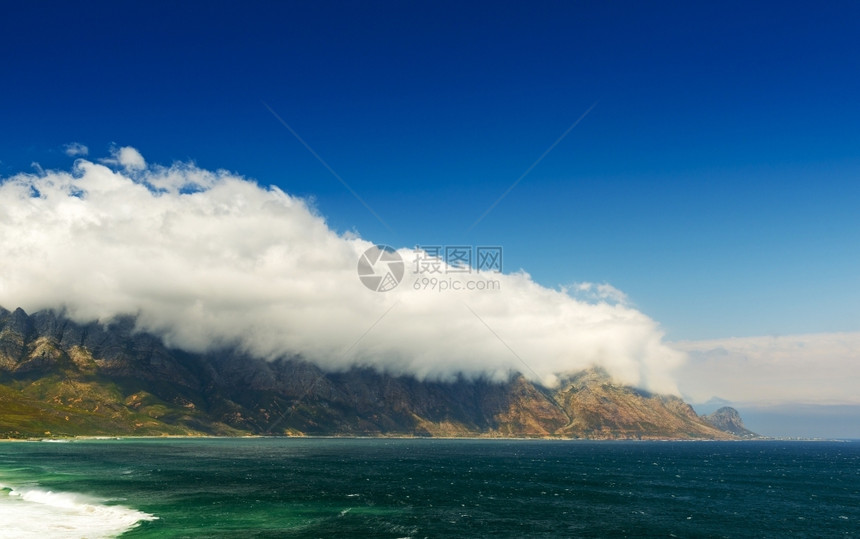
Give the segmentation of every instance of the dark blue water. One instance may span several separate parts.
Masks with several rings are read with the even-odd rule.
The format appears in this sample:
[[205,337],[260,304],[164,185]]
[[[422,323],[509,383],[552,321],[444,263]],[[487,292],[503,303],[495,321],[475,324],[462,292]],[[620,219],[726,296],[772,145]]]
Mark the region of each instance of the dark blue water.
[[123,537],[621,537],[860,537],[860,442],[590,442],[574,441],[299,439],[211,439],[207,440],[137,440],[0,444],[0,483],[37,485],[43,491],[82,493],[99,499],[104,507],[116,504],[157,516],[124,533]]

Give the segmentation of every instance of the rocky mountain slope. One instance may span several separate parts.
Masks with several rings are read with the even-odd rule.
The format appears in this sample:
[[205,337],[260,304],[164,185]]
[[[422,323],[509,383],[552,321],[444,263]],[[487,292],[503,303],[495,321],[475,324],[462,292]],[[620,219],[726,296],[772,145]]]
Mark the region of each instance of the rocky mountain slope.
[[732,407],[725,406],[718,409],[711,414],[701,416],[704,420],[721,430],[731,433],[742,438],[756,438],[760,436],[747,429],[744,424],[739,413]]
[[327,373],[296,357],[266,363],[230,350],[214,354],[192,354],[167,348],[155,336],[135,332],[133,320],[123,319],[106,324],[79,325],[51,312],[28,313],[0,309],[0,437],[187,434],[236,435],[246,434],[301,435],[515,436],[519,437],[727,439],[737,437],[729,430],[703,420],[682,400],[614,384],[604,372],[593,369],[567,378],[556,388],[542,387],[515,373],[504,384],[485,380],[460,379],[450,382],[424,381],[357,368],[341,373]]

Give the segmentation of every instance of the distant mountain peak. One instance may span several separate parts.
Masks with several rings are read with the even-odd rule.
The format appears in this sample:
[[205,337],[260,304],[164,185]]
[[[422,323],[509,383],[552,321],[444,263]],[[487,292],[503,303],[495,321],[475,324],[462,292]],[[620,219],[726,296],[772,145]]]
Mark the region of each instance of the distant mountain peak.
[[741,437],[748,438],[759,437],[759,435],[751,431],[746,428],[740,415],[736,409],[728,406],[723,406],[711,414],[700,416],[704,420],[721,430]]

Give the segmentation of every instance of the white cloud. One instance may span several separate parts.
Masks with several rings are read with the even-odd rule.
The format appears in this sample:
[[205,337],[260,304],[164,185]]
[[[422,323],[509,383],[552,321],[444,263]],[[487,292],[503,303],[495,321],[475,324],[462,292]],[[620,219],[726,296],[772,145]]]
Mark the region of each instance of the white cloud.
[[502,378],[515,369],[550,384],[553,375],[601,364],[620,382],[663,392],[675,392],[672,372],[683,360],[683,354],[664,345],[658,323],[620,301],[624,296],[607,285],[588,286],[599,300],[587,302],[536,284],[527,273],[452,275],[460,284],[469,279],[497,279],[500,290],[448,291],[415,290],[410,266],[414,256],[412,249],[399,250],[407,264],[406,280],[391,292],[373,292],[360,283],[357,274],[358,257],[373,244],[354,233],[338,235],[300,199],[223,171],[211,172],[184,164],[148,167],[135,148],[120,148],[108,162],[121,170],[79,159],[71,172],[50,171],[42,175],[19,174],[0,184],[0,305],[28,310],[63,309],[77,321],[103,320],[122,314],[138,315],[138,328],[158,334],[170,345],[198,352],[232,344],[264,359],[298,354],[328,369],[342,369],[357,363],[421,377],[444,378],[460,373]]
[[580,299],[592,302],[607,302],[617,304],[629,304],[629,298],[624,292],[607,283],[600,283],[580,282],[572,285],[566,289]]
[[64,145],[64,153],[71,157],[82,157],[88,155],[89,151],[87,146],[76,142],[73,142],[68,144]]
[[860,393],[856,390],[860,382],[860,333],[828,333],[816,334],[738,338],[670,343],[674,347],[688,354],[688,362],[677,372],[680,389],[694,402],[704,402],[714,395],[734,403],[761,406],[779,405],[790,402],[812,404],[860,404]]
[[111,158],[100,159],[101,162],[108,165],[120,165],[128,172],[140,171],[145,169],[147,165],[143,157],[136,148],[128,146],[117,148],[115,147],[111,149]]

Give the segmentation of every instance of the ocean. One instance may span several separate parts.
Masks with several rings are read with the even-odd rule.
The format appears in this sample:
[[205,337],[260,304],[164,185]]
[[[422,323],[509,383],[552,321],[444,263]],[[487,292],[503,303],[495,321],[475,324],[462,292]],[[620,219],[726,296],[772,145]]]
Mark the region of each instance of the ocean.
[[414,439],[242,438],[238,439],[138,439],[0,443],[0,538],[68,538],[335,537],[421,538],[432,537],[860,537],[860,442],[634,442]]

